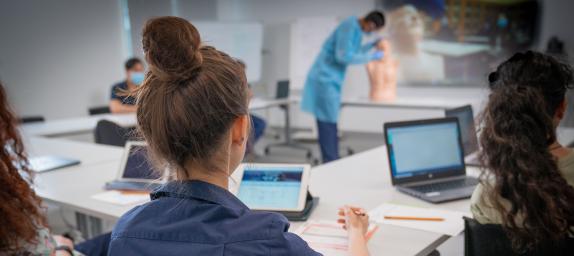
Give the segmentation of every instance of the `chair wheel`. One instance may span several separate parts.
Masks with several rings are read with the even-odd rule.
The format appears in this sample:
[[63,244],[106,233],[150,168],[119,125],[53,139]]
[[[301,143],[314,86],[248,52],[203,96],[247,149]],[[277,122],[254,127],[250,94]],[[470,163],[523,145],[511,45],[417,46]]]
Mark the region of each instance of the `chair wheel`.
[[269,155],[270,151],[269,147],[265,147],[264,151],[265,155]]
[[314,158],[312,162],[314,163],[312,163],[314,167],[315,166],[319,165],[319,160],[316,158]]
[[308,151],[306,157],[308,158],[306,159],[311,159],[313,156],[311,151]]
[[349,148],[347,150],[347,154],[349,155],[353,155],[355,153],[353,149]]

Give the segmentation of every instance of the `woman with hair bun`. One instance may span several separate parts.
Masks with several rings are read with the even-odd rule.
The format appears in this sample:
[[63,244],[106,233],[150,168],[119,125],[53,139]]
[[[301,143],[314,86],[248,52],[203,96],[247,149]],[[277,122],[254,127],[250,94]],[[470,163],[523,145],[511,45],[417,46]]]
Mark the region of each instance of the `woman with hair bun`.
[[151,158],[158,166],[157,170],[163,170],[174,179],[151,194],[152,201],[129,211],[118,222],[112,234],[109,255],[318,255],[298,236],[288,232],[289,224],[286,218],[279,214],[250,211],[241,201],[228,191],[228,178],[242,161],[250,129],[248,107],[249,98],[244,69],[238,61],[212,47],[202,45],[199,32],[190,22],[177,17],[159,17],[148,21],[143,30],[143,46],[149,70],[142,85],[137,92],[137,115],[138,129],[148,143]]
[[558,241],[574,235],[574,151],[560,144],[556,139],[556,129],[563,117],[567,106],[565,95],[567,90],[571,88],[573,80],[573,72],[570,66],[562,63],[550,56],[535,52],[529,51],[525,53],[517,53],[498,67],[496,71],[489,75],[490,93],[486,107],[482,115],[482,130],[480,136],[481,153],[480,157],[484,167],[481,182],[472,196],[471,210],[476,220],[481,223],[501,224],[509,237],[515,250],[524,252],[536,247],[540,242]]

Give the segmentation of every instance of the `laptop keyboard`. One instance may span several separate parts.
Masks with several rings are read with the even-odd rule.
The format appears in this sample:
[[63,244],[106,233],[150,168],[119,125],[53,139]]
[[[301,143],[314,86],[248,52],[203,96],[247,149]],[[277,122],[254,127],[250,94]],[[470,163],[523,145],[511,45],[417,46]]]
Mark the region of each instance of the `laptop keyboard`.
[[464,179],[460,179],[448,181],[437,183],[427,184],[409,187],[410,188],[414,190],[418,191],[422,193],[426,193],[438,191],[442,191],[461,188],[470,186],[474,186],[478,184],[478,180],[473,178],[466,178]]

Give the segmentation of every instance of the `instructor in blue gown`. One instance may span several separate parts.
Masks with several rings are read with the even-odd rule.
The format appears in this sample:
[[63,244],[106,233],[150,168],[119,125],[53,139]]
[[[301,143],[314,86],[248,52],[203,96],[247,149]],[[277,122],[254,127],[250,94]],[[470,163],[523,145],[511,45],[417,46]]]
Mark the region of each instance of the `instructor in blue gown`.
[[308,75],[303,92],[302,107],[303,111],[309,112],[315,116],[318,128],[319,140],[323,163],[339,159],[339,155],[337,123],[339,116],[341,101],[341,93],[347,67],[351,64],[363,64],[383,58],[383,51],[371,51],[378,41],[371,42],[365,45],[361,45],[363,35],[382,29],[385,23],[383,12],[373,11],[362,18],[350,17],[343,21],[327,39],[324,44]]

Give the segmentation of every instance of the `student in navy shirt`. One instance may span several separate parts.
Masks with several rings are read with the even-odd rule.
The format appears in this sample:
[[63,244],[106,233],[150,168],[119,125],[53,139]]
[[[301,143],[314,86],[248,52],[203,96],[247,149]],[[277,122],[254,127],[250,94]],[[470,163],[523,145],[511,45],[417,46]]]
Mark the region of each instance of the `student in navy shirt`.
[[159,17],[148,21],[143,30],[143,47],[149,67],[145,82],[138,90],[137,120],[139,129],[149,146],[150,157],[155,161],[158,170],[164,170],[173,180],[151,194],[152,201],[129,211],[120,219],[112,233],[109,255],[316,255],[320,255],[311,249],[300,237],[288,231],[290,223],[281,214],[253,212],[228,190],[228,178],[242,161],[250,128],[248,106],[249,98],[244,69],[238,62],[226,54],[208,46],[202,46],[198,30],[186,20],[176,17]]
[[144,67],[143,63],[140,59],[136,58],[130,58],[125,62],[126,80],[116,84],[112,86],[110,102],[109,106],[112,113],[132,113],[136,111],[135,100],[134,96],[128,95],[129,93],[134,92],[139,85],[141,85],[144,79]]

